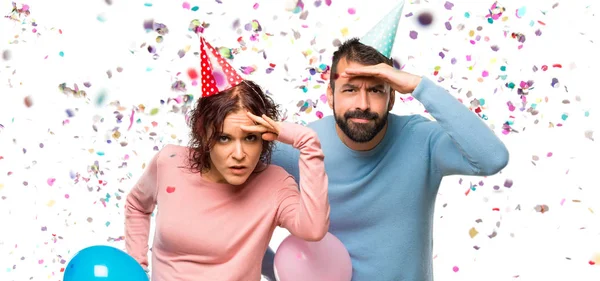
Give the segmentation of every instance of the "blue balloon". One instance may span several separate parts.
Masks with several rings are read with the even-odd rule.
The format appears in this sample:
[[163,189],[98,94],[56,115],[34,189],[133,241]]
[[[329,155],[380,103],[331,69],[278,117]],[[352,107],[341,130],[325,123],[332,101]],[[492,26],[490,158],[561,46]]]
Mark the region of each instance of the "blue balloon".
[[121,281],[125,280],[132,281],[148,281],[149,279],[146,273],[140,264],[133,258],[123,251],[114,247],[106,246],[93,246],[84,249],[77,253],[65,268],[63,280],[66,281]]

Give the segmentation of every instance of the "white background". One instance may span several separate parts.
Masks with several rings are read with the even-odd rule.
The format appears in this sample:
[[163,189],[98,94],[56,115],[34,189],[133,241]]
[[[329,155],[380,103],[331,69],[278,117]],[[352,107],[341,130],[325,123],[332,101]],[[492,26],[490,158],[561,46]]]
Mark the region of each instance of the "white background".
[[[188,67],[199,64],[193,55],[199,46],[196,35],[187,30],[192,18],[211,24],[204,33],[213,46],[240,48],[237,38],[242,37],[248,47],[230,61],[234,67],[255,66],[257,71],[244,77],[257,81],[281,104],[290,121],[303,123],[315,120],[317,111],[332,114],[321,98],[326,88],[306,69],[330,63],[334,40],[364,35],[397,1],[338,1],[316,8],[311,0],[304,3],[308,15],[304,21],[289,9],[291,1],[194,1],[190,6],[199,6],[198,12],[182,9],[182,1],[113,1],[111,6],[102,1],[28,1],[32,15],[16,20],[0,19],[0,51],[9,50],[9,60],[0,60],[0,189],[0,280],[61,280],[60,270],[80,248],[101,244],[123,247],[123,242],[113,240],[123,235],[123,197],[141,174],[143,165],[156,152],[152,149],[170,143],[185,144],[188,140],[184,114],[170,112],[177,103],[159,104],[183,94],[199,96],[198,87],[192,87],[185,74]],[[510,148],[510,164],[500,174],[485,178],[455,176],[444,179],[436,205],[434,260],[436,280],[600,280],[600,187],[597,179],[599,148],[586,134],[598,129],[598,30],[598,5],[592,1],[501,1],[506,19],[489,24],[485,17],[494,1],[454,1],[451,11],[444,8],[445,1],[407,2],[403,14],[432,11],[435,22],[426,29],[416,24],[416,16],[402,17],[393,54],[408,71],[435,79],[468,106],[473,99],[485,99],[482,109],[489,125]],[[536,103],[537,115],[522,111],[519,94],[504,85],[509,82],[519,85],[520,81],[535,80],[526,108]],[[149,18],[166,25],[170,31],[159,45],[155,40],[157,33],[144,31],[143,22]],[[397,101],[393,112],[401,114],[423,113],[418,101]],[[87,98],[64,94],[57,89],[60,83],[86,90]],[[179,71],[179,78],[188,84],[186,93],[170,91]],[[275,250],[288,233],[278,228],[270,244]],[[243,26],[256,18],[263,30],[249,33]],[[298,103],[309,99],[317,104],[310,112],[301,112]],[[156,45],[159,58],[154,60],[142,43]],[[509,120],[518,133],[502,134],[502,125]],[[2,0],[0,12],[10,16],[11,2]],[[512,32],[527,36],[520,51]],[[190,51],[180,60],[176,52],[189,46]],[[524,6],[527,10],[522,18],[516,17],[516,10]],[[536,205],[545,205],[550,209],[544,213],[536,211]],[[264,72],[270,62],[276,65],[271,75]],[[419,32],[417,41],[408,37],[410,30]],[[480,233],[471,239],[468,231],[473,227]],[[122,136],[117,140],[111,137],[116,127]],[[507,179],[515,182],[510,189],[502,186]],[[560,80],[557,89],[551,86],[552,77]],[[135,110],[133,127],[129,130],[131,111]],[[507,107],[509,100],[518,108],[512,112]],[[29,108],[23,101],[28,95],[33,104]],[[116,113],[123,114],[122,123],[116,123]],[[102,174],[92,171],[96,160]],[[453,25],[449,32],[443,25],[447,20]],[[491,75],[478,81],[485,69]],[[482,184],[465,196],[470,186]],[[232,24],[239,19],[241,26],[236,30]],[[258,41],[249,41],[252,34],[258,34]],[[435,66],[440,66],[439,75],[433,76]],[[106,92],[104,103],[95,102]],[[75,113],[70,119],[66,113],[68,108]],[[482,36],[473,46],[469,40]],[[500,48],[498,52],[491,51],[492,44]],[[158,108],[158,114],[150,115],[152,108]],[[354,15],[348,13],[349,7],[357,10]],[[437,54],[445,49],[445,59]],[[112,70],[112,79],[105,73]]]

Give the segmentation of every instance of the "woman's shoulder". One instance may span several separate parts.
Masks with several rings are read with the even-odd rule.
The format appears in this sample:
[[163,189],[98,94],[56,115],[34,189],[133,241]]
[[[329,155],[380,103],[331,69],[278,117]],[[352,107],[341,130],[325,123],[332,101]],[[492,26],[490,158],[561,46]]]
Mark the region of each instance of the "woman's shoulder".
[[271,164],[269,164],[265,166],[267,167],[263,167],[261,172],[257,175],[257,178],[261,180],[267,180],[271,182],[281,182],[286,180],[291,177],[292,177],[292,175],[288,173],[285,169],[280,166]]
[[158,152],[158,156],[159,162],[172,162],[174,161],[179,162],[183,159],[187,159],[187,158],[189,154],[189,147],[172,144],[167,144]]

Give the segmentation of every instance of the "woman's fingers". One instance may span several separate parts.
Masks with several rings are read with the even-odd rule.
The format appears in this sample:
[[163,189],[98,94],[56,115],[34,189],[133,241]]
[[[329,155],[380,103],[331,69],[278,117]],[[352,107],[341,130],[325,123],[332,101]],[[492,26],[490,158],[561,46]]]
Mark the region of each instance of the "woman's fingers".
[[259,125],[250,125],[252,126],[244,125],[240,125],[240,127],[243,131],[255,133],[264,133],[270,131],[265,126]]

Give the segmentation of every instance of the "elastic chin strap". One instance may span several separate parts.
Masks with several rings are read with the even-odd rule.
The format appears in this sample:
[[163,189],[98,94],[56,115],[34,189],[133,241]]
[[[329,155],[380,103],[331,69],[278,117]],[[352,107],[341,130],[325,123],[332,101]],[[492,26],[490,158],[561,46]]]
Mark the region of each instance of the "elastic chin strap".
[[[246,83],[251,90],[260,98],[262,103],[263,107],[264,108],[266,109],[267,107],[265,102],[261,95],[248,83],[247,82],[246,80],[242,80],[242,83]],[[265,113],[266,115],[266,112]]]

